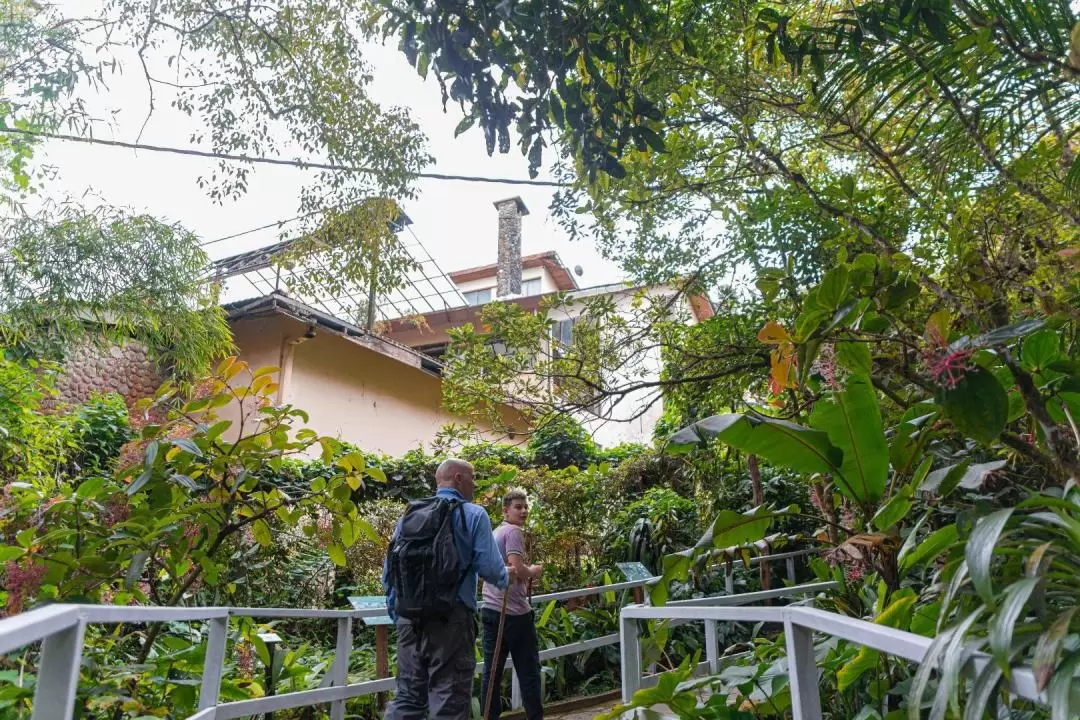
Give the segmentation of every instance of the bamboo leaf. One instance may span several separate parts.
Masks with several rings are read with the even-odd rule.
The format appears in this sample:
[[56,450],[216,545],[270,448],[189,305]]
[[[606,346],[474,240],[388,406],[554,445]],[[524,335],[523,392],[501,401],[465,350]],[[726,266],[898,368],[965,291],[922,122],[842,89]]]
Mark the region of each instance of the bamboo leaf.
[[1013,512],[1011,508],[999,510],[979,519],[968,540],[965,550],[965,556],[975,590],[983,601],[990,607],[996,606],[991,583],[990,570],[994,550],[1005,527]]
[[1061,654],[1063,643],[1068,634],[1070,624],[1073,617],[1079,608],[1075,606],[1062,612],[1048,630],[1040,636],[1035,649],[1032,665],[1037,687],[1041,691],[1046,689],[1053,675],[1054,669]]
[[1009,657],[1015,625],[1039,581],[1037,578],[1025,578],[1014,583],[1007,588],[1001,606],[995,616],[991,619],[988,629],[989,644],[994,658],[1006,677],[1010,677],[1009,664]]

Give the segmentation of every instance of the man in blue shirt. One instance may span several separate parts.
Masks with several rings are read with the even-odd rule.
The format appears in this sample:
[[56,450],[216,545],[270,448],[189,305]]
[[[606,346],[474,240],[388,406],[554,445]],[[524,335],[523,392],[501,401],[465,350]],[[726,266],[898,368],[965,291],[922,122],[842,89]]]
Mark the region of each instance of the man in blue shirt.
[[[490,519],[484,510],[471,502],[475,491],[474,469],[468,462],[448,458],[436,471],[437,497],[462,502],[461,511],[452,513],[454,537],[459,556],[467,568],[457,594],[459,602],[455,604],[446,620],[415,621],[395,616],[397,635],[397,693],[385,712],[385,720],[421,720],[426,712],[430,720],[468,720],[471,713],[471,697],[476,665],[475,657],[477,576],[500,589],[505,589],[516,572],[507,568],[493,537]],[[383,583],[390,612],[394,617],[395,591],[390,582],[389,561],[383,568]],[[395,538],[402,526],[399,520]]]

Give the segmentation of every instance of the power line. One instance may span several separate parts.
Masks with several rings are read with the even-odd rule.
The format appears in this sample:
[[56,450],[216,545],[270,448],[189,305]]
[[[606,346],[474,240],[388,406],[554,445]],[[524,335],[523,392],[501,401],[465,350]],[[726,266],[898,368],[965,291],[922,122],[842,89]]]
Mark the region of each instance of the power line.
[[[310,161],[293,160],[212,152],[190,148],[171,147],[62,134],[5,127],[0,127],[0,132],[54,140],[148,151],[239,162],[294,167],[304,169],[320,169],[373,174],[377,173],[374,169]],[[547,180],[519,179],[424,172],[414,172],[406,174],[423,179],[513,185],[549,187],[568,187],[569,183]]]
[[216,238],[199,243],[199,247],[206,247],[218,243],[255,233],[264,230],[281,226],[285,224],[326,212],[329,210],[321,209],[315,211],[285,219],[279,220],[260,226],[241,231],[228,235]]

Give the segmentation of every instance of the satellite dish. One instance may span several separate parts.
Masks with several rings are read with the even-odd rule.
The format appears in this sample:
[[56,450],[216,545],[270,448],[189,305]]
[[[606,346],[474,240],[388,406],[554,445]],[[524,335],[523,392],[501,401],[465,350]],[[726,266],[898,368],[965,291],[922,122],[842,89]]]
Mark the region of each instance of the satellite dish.
[[583,268],[579,265],[575,265],[574,269],[574,273],[579,277],[583,275]]

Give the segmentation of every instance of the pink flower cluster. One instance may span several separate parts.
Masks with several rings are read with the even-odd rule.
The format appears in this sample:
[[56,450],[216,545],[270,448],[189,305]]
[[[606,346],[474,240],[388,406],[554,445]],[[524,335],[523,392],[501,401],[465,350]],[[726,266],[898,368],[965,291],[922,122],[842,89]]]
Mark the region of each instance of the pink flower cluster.
[[237,658],[237,665],[240,672],[243,677],[248,678],[252,676],[254,665],[254,653],[252,645],[244,640],[236,644],[235,650]]
[[833,345],[830,344],[822,346],[818,355],[811,367],[811,373],[820,374],[828,387],[834,391],[839,391],[840,387],[837,377],[837,367],[836,362],[835,349]]
[[969,367],[969,361],[974,351],[970,349],[951,350],[946,340],[937,328],[931,327],[928,331],[931,346],[924,354],[923,360],[929,374],[935,384],[946,389],[954,389],[963,378]]
[[28,558],[21,561],[11,561],[6,564],[4,572],[5,577],[4,586],[8,593],[6,615],[13,615],[21,612],[25,603],[33,599],[39,590],[46,571],[45,566],[36,563]]

